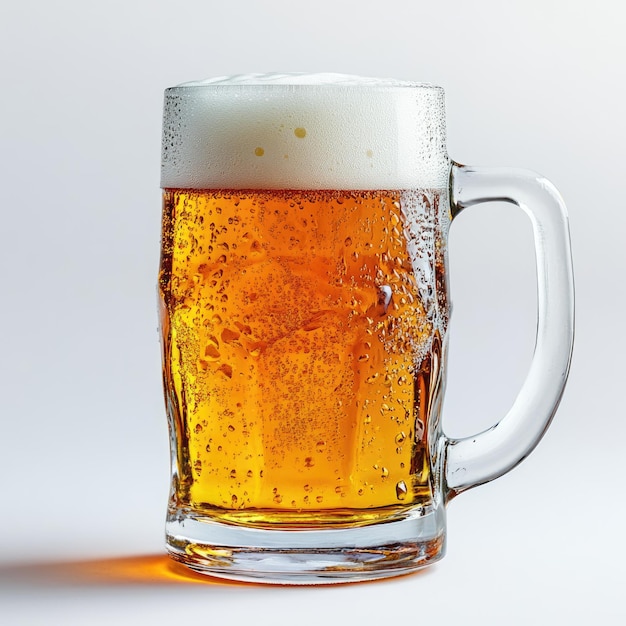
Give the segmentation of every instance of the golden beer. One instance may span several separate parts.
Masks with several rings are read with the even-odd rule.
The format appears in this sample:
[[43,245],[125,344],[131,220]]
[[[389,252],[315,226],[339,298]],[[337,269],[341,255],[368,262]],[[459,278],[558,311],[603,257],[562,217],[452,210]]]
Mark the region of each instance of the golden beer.
[[439,216],[439,190],[386,191],[164,190],[161,261],[159,274],[164,382],[173,443],[172,510],[189,509],[220,521],[260,525],[364,524],[413,506],[429,504],[433,492],[428,419],[439,390],[441,354],[440,323],[448,320]]

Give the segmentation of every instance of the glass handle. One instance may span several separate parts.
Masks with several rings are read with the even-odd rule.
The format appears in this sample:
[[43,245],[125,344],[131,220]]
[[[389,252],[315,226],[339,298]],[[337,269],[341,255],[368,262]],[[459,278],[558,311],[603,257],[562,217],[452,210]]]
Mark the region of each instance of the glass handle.
[[452,217],[465,208],[479,203],[497,201],[517,205],[525,211],[532,223],[537,265],[537,331],[535,348],[529,371],[515,402],[503,419],[490,428],[474,436],[458,439],[443,437],[444,455],[444,492],[448,501],[461,492],[499,477],[513,468],[530,454],[548,428],[562,395],[570,365],[574,333],[574,291],[568,220],[564,203],[555,187],[543,177],[527,170],[470,167],[452,163],[450,183]]

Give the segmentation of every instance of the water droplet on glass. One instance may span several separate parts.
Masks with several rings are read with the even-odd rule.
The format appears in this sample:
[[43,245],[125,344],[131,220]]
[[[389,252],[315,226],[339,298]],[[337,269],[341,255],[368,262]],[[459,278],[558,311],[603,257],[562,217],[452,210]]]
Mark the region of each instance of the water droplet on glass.
[[235,341],[239,339],[241,333],[225,327],[221,334],[221,338],[224,343],[230,343]]
[[205,356],[206,356],[208,360],[210,360],[214,361],[219,359],[221,355],[219,351],[214,345],[210,344],[206,346],[205,351]]
[[378,295],[377,297],[378,313],[382,315],[386,313],[392,297],[392,290],[390,286],[386,285],[382,285],[378,287]]
[[233,367],[228,364],[222,364],[219,369],[223,374],[229,378],[232,378],[232,372],[233,372],[232,368]]
[[399,481],[396,485],[396,493],[397,497],[399,500],[403,500],[406,498],[408,491],[407,487],[404,481]]
[[318,441],[316,445],[316,451],[319,453],[323,452],[326,446],[326,442],[324,441]]
[[304,461],[305,467],[309,468],[314,466],[314,461],[312,457],[306,457]]
[[389,472],[387,468],[386,467],[382,467],[381,470],[381,477],[383,480],[387,478],[389,474]]
[[406,439],[406,435],[405,432],[401,431],[401,432],[397,434],[395,438],[395,442],[398,444],[402,444],[405,440]]

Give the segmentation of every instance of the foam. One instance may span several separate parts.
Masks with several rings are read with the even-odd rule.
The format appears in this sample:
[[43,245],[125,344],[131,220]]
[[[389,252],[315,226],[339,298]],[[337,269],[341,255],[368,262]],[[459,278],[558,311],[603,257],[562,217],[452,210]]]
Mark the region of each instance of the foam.
[[216,78],[184,84],[165,90],[161,187],[166,188],[225,189],[382,189],[443,188],[447,186],[449,166],[445,137],[444,93],[438,86],[388,79],[376,79],[334,74],[255,74]]

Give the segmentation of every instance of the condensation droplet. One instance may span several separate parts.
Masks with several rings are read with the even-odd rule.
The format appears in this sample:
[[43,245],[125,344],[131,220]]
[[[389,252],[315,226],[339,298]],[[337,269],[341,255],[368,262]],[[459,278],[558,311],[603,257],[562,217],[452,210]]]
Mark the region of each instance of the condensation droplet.
[[319,453],[323,452],[326,446],[326,442],[324,441],[318,441],[316,445],[316,451]]
[[203,428],[201,424],[197,424],[194,429],[195,433],[198,434],[202,432],[203,430]]
[[401,432],[397,434],[395,438],[395,442],[398,444],[402,444],[405,440],[406,439],[406,435],[404,431],[401,431]]
[[246,474],[246,475],[248,478],[252,478],[253,476],[253,472],[252,470],[248,470]]
[[236,470],[234,469],[232,469],[230,473],[230,478],[232,479],[236,478]]
[[387,468],[386,467],[382,467],[381,470],[381,477],[383,480],[387,478],[389,474],[389,472]]
[[397,497],[399,500],[403,500],[406,498],[408,491],[407,487],[404,481],[399,481],[396,485],[396,493]]
[[229,378],[232,378],[232,374],[233,372],[232,368],[233,367],[228,364],[222,364],[219,369],[223,374]]
[[207,359],[212,360],[214,361],[219,359],[221,355],[219,351],[214,345],[210,344],[205,347],[205,355]]
[[309,468],[314,466],[315,465],[314,461],[312,457],[306,457],[304,461],[305,467]]
[[239,339],[241,333],[225,327],[221,334],[221,338],[224,343],[230,343],[235,341]]

